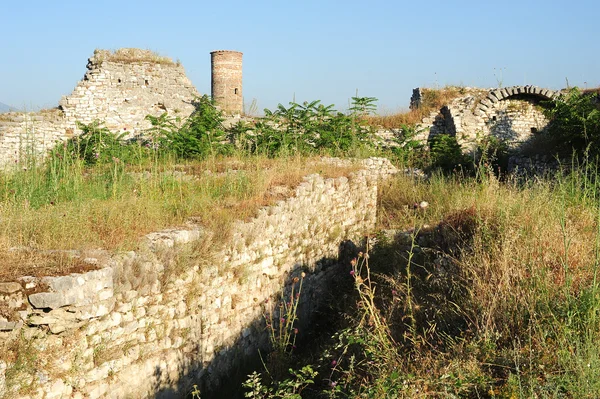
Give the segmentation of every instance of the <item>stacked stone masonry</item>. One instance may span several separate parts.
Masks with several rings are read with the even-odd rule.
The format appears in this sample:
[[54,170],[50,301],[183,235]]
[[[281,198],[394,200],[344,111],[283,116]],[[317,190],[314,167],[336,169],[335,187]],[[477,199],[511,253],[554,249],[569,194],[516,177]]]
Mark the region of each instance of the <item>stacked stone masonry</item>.
[[[533,86],[517,86],[505,88],[488,90],[465,88],[466,94],[453,100],[439,110],[434,111],[429,117],[425,118],[418,128],[421,132],[417,138],[425,143],[437,134],[447,134],[455,136],[465,151],[474,149],[480,139],[487,136],[492,136],[504,141],[513,148],[518,146],[533,135],[543,133],[549,121],[543,113],[543,101],[553,100],[559,93],[554,91]],[[420,99],[419,89],[415,89],[411,102],[411,107],[418,106]]]
[[[193,383],[205,388],[218,386],[240,358],[256,355],[258,349],[268,345],[263,318],[264,304],[278,294],[294,275],[307,272],[299,310],[302,331],[330,285],[340,278],[350,278],[348,273],[339,273],[339,266],[333,266],[343,240],[358,240],[375,225],[378,180],[397,171],[386,159],[375,158],[364,161],[364,169],[345,177],[325,179],[317,175],[308,176],[296,189],[293,197],[261,210],[253,221],[236,223],[228,241],[215,254],[205,247],[209,241],[207,233],[197,226],[148,234],[135,252],[109,254],[102,251],[84,261],[96,265],[97,270],[56,277],[24,277],[0,283],[0,347],[4,351],[0,361],[0,398],[96,398],[153,397],[158,392],[171,392],[178,397],[189,392]],[[347,162],[333,159],[333,163]]]
[[172,115],[178,115],[184,118],[190,115],[194,110],[193,99],[199,94],[186,75],[182,66],[168,59],[160,57],[147,50],[129,49],[121,49],[113,53],[105,50],[96,50],[89,60],[84,78],[77,85],[71,94],[62,98],[57,108],[36,113],[8,113],[0,115],[0,167],[15,164],[27,156],[38,156],[57,143],[80,133],[76,122],[87,124],[95,120],[103,121],[111,131],[133,136],[143,133],[151,124],[145,119],[148,114],[157,116],[167,111]]

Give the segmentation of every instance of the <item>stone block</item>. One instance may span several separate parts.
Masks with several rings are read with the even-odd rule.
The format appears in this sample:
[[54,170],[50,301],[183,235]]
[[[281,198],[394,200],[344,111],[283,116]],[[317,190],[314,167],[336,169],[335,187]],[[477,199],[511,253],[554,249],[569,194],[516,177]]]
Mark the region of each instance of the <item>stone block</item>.
[[50,292],[43,292],[30,295],[28,298],[33,307],[39,309],[46,308],[55,309],[69,304],[67,300],[62,293]]
[[[49,277],[42,278],[42,282],[49,287],[49,292],[36,293],[29,296],[29,300],[33,307],[38,308],[45,308],[56,309],[68,305],[75,305],[77,306],[90,304],[107,298],[112,296],[112,268],[105,268],[100,270],[79,274],[73,274],[69,276]],[[110,296],[104,289],[106,288],[110,289]]]
[[4,319],[5,320],[0,320],[0,331],[11,331],[20,328],[20,326],[24,323],[20,322],[11,322],[7,321]]
[[113,310],[115,305],[115,300],[113,296],[110,299],[97,303],[90,305],[75,307],[70,307],[69,310],[75,314],[76,319],[81,320],[87,320],[104,316],[108,314]]
[[482,110],[482,111],[486,112],[488,110],[488,106],[484,104],[482,104],[481,101],[478,105],[477,103],[476,109]]
[[61,320],[60,319],[56,317],[48,315],[32,315],[28,320],[28,324],[33,326],[46,325],[56,323]]
[[16,292],[22,289],[22,288],[21,284],[14,282],[6,282],[4,283],[0,283],[0,293],[7,294],[11,294]]
[[490,92],[486,98],[487,99],[493,103],[498,103],[499,101],[497,97],[491,93]]

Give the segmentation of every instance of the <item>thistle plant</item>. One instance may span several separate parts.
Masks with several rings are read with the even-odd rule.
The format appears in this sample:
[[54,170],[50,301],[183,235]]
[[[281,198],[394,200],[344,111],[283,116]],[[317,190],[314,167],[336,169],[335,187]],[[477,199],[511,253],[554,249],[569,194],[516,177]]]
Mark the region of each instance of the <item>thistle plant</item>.
[[376,338],[377,344],[383,356],[387,353],[394,353],[395,343],[386,320],[382,315],[375,302],[376,292],[376,288],[371,277],[371,271],[368,262],[369,256],[367,243],[367,253],[360,252],[357,258],[353,259],[351,263],[352,267],[351,274],[355,281],[355,288],[359,295],[359,306],[362,310],[359,325],[367,328],[372,331],[373,338]]
[[[273,350],[281,354],[291,354],[295,348],[296,338],[299,331],[295,324],[298,319],[297,312],[302,290],[303,281],[306,273],[302,272],[300,277],[294,277],[292,283],[289,295],[282,295],[281,300],[274,310],[272,306],[264,313],[270,340]],[[267,304],[272,304],[268,301]]]

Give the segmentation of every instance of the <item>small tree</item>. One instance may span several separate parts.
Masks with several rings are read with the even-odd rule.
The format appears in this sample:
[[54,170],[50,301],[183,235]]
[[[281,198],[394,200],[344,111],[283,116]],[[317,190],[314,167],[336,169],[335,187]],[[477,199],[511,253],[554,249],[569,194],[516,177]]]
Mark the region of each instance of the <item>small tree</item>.
[[377,108],[376,103],[378,99],[374,97],[360,97],[356,96],[351,98],[352,101],[349,110],[354,117],[362,117],[367,116],[375,112]]
[[580,150],[584,150],[589,147],[591,153],[596,154],[600,154],[600,112],[598,103],[595,99],[593,94],[589,93],[583,93],[576,87],[571,89],[554,101],[546,111],[546,115],[551,119],[549,130],[550,137],[555,143],[557,150],[561,148],[569,152],[573,149]]
[[433,137],[430,142],[430,151],[433,168],[434,167],[440,168],[448,173],[457,167],[466,165],[470,163],[470,160],[462,153],[462,149],[458,143],[455,136],[451,136],[446,134],[440,134]]
[[162,143],[165,148],[173,152],[178,156],[184,158],[202,158],[209,155],[226,154],[231,152],[232,146],[228,141],[222,123],[224,119],[222,112],[216,108],[212,100],[206,94],[195,101],[196,109],[184,123],[182,127],[178,129],[165,129],[161,130],[164,135],[162,139]]

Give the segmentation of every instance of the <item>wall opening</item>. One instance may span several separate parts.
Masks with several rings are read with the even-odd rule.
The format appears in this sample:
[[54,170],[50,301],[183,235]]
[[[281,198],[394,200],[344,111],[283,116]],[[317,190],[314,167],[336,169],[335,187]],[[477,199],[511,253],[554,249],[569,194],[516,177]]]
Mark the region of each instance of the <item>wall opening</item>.
[[497,116],[493,116],[492,119],[492,121],[497,121]]
[[531,127],[530,131],[532,134],[536,134],[538,133],[538,129],[535,127]]
[[234,90],[234,94],[236,94],[237,96],[238,92],[238,88],[235,88]]
[[121,84],[122,80],[120,78],[117,80],[119,84],[120,82]]
[[145,82],[145,86],[149,86],[149,82],[146,78]]

